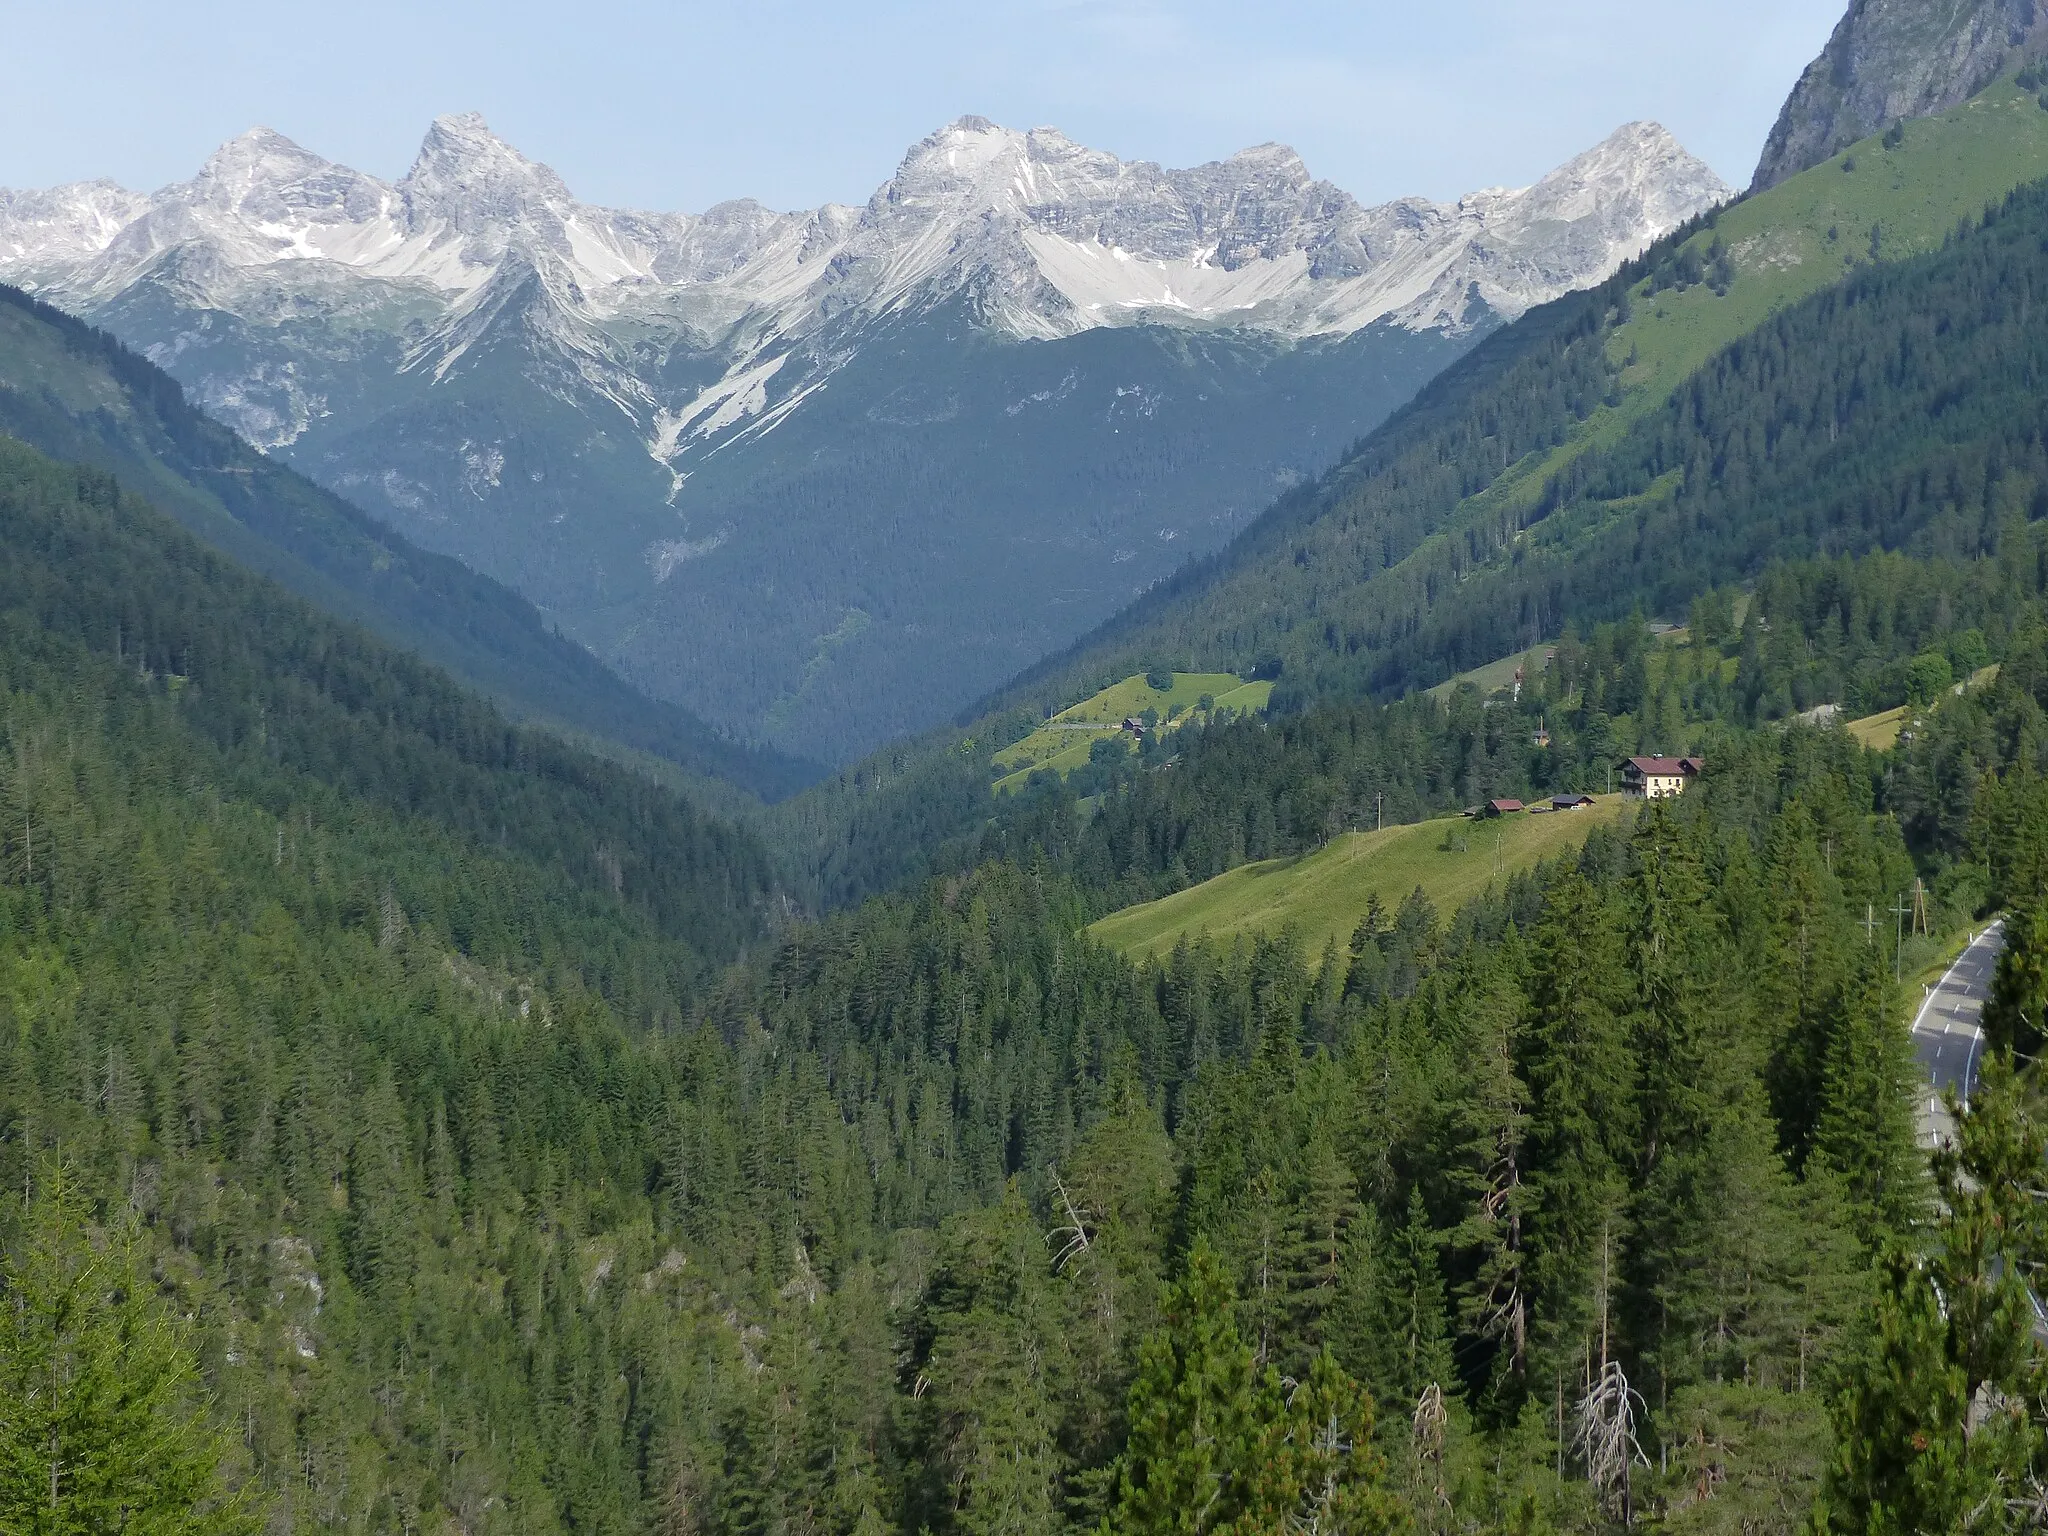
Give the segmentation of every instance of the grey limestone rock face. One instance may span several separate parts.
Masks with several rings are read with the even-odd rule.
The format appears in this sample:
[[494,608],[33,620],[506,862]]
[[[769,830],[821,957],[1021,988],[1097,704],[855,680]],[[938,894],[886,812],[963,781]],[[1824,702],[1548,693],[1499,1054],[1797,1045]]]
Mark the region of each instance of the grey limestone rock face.
[[784,212],[737,200],[698,214],[596,207],[467,113],[434,122],[408,174],[389,182],[334,163],[261,128],[225,144],[191,180],[142,195],[101,183],[0,195],[0,274],[145,350],[217,417],[419,541],[508,582],[633,681],[738,733],[835,759],[931,722],[1089,628],[1187,559],[1213,549],[1288,486],[1317,471],[1490,328],[1608,273],[1732,191],[1655,123],[1631,123],[1529,187],[1367,206],[1270,143],[1191,169],[1125,160],[1045,128],[1019,131],[967,116],[920,140],[865,202]]
[[1843,148],[1898,121],[1938,113],[1971,97],[2007,68],[2048,51],[2048,7],[2039,0],[1854,0],[1821,54],[1807,68],[1785,104],[1765,146],[1750,189],[1758,192],[1833,156]]

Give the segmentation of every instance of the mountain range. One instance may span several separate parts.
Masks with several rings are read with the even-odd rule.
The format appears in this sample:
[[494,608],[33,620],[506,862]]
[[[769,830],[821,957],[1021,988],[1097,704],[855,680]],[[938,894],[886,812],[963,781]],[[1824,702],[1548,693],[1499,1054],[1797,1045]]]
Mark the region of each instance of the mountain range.
[[635,684],[740,735],[830,760],[932,722],[1096,624],[1186,560],[1219,546],[1286,487],[1316,473],[1503,320],[1593,281],[1730,190],[1655,124],[1632,124],[1526,189],[1364,207],[1277,145],[1178,172],[1088,149],[1047,128],[1021,134],[969,116],[920,142],[867,204],[784,214],[741,201],[689,216],[593,208],[470,115],[437,120],[408,175],[392,183],[331,163],[264,129],[225,144],[193,180],[144,195],[103,183],[0,195],[0,277],[108,330],[166,368],[213,416],[419,542],[507,583]]

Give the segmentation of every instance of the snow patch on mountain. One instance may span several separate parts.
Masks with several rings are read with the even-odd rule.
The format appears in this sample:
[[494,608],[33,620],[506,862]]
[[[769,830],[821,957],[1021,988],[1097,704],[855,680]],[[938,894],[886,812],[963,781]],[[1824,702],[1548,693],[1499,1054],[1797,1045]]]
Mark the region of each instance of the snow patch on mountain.
[[[0,279],[30,283],[88,316],[151,284],[189,312],[234,315],[278,338],[281,318],[302,326],[346,311],[353,327],[388,323],[408,372],[438,383],[507,349],[551,395],[607,403],[631,420],[650,453],[680,475],[687,456],[770,430],[826,383],[873,326],[949,304],[964,304],[982,327],[1019,340],[1054,340],[1105,325],[1235,326],[1293,339],[1346,335],[1378,322],[1456,333],[1598,280],[1659,236],[1732,192],[1655,123],[1631,124],[1527,189],[1482,191],[1451,205],[1411,198],[1371,208],[1311,174],[1293,150],[1266,144],[1209,165],[1178,171],[1088,148],[1047,127],[1020,132],[966,116],[920,142],[864,206],[781,213],[741,200],[694,215],[608,209],[578,202],[562,179],[465,114],[436,119],[407,175],[390,183],[330,162],[261,127],[222,145],[192,179],[144,196],[99,181],[42,192],[0,192]],[[207,378],[207,400],[268,447],[284,445],[329,406],[324,396],[291,384],[272,357],[240,377]],[[713,382],[671,383],[662,359],[680,351],[722,359]]]

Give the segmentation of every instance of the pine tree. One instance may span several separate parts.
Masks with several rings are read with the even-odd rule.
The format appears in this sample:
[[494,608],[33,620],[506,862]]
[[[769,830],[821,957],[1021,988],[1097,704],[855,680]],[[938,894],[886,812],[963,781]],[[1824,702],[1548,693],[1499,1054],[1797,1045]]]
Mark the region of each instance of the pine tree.
[[1236,1331],[1234,1294],[1222,1262],[1202,1238],[1190,1253],[1185,1279],[1167,1289],[1161,1300],[1162,1326],[1145,1340],[1127,1408],[1128,1440],[1119,1462],[1115,1513],[1104,1525],[1105,1536],[1199,1536],[1228,1528],[1243,1510],[1243,1476],[1256,1436],[1252,1351]]
[[1238,1514],[1225,1529],[1232,1536],[1287,1536],[1296,1532],[1327,1536],[1365,1536],[1400,1528],[1402,1511],[1384,1488],[1384,1463],[1373,1447],[1373,1410],[1369,1397],[1325,1349],[1317,1354],[1301,1382],[1287,1385],[1270,1373],[1259,1394],[1260,1427],[1249,1448]]
[[225,1442],[208,1422],[194,1361],[180,1329],[153,1296],[139,1256],[122,1234],[93,1229],[64,1172],[51,1172],[30,1205],[22,1238],[0,1275],[0,1529],[42,1536],[102,1536],[111,1532],[148,1532],[155,1536],[237,1536],[259,1528],[251,1510],[222,1480]]

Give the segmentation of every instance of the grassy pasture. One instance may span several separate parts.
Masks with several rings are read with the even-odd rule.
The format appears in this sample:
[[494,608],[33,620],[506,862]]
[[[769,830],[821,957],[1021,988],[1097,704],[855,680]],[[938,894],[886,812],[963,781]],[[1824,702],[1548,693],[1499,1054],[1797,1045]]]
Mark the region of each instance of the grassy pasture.
[[1133,958],[1166,954],[1183,936],[1228,944],[1235,937],[1291,931],[1312,957],[1331,939],[1345,947],[1375,894],[1390,909],[1419,886],[1446,915],[1502,876],[1581,845],[1592,827],[1617,819],[1624,809],[1621,795],[1595,796],[1596,804],[1578,811],[1526,813],[1485,821],[1445,818],[1370,832],[1349,833],[1310,854],[1246,865],[1184,891],[1112,914],[1092,926],[1092,934]]
[[1192,719],[1205,718],[1197,706],[1207,696],[1214,712],[1258,713],[1267,706],[1273,686],[1270,681],[1245,682],[1233,673],[1174,673],[1171,689],[1152,689],[1144,674],[1134,674],[1063,710],[1031,734],[994,755],[994,764],[1005,773],[992,786],[999,794],[1021,788],[1034,770],[1047,769],[1064,776],[1087,762],[1093,743],[1114,733],[1125,717],[1141,717],[1148,708],[1156,711],[1163,728],[1171,729]]

